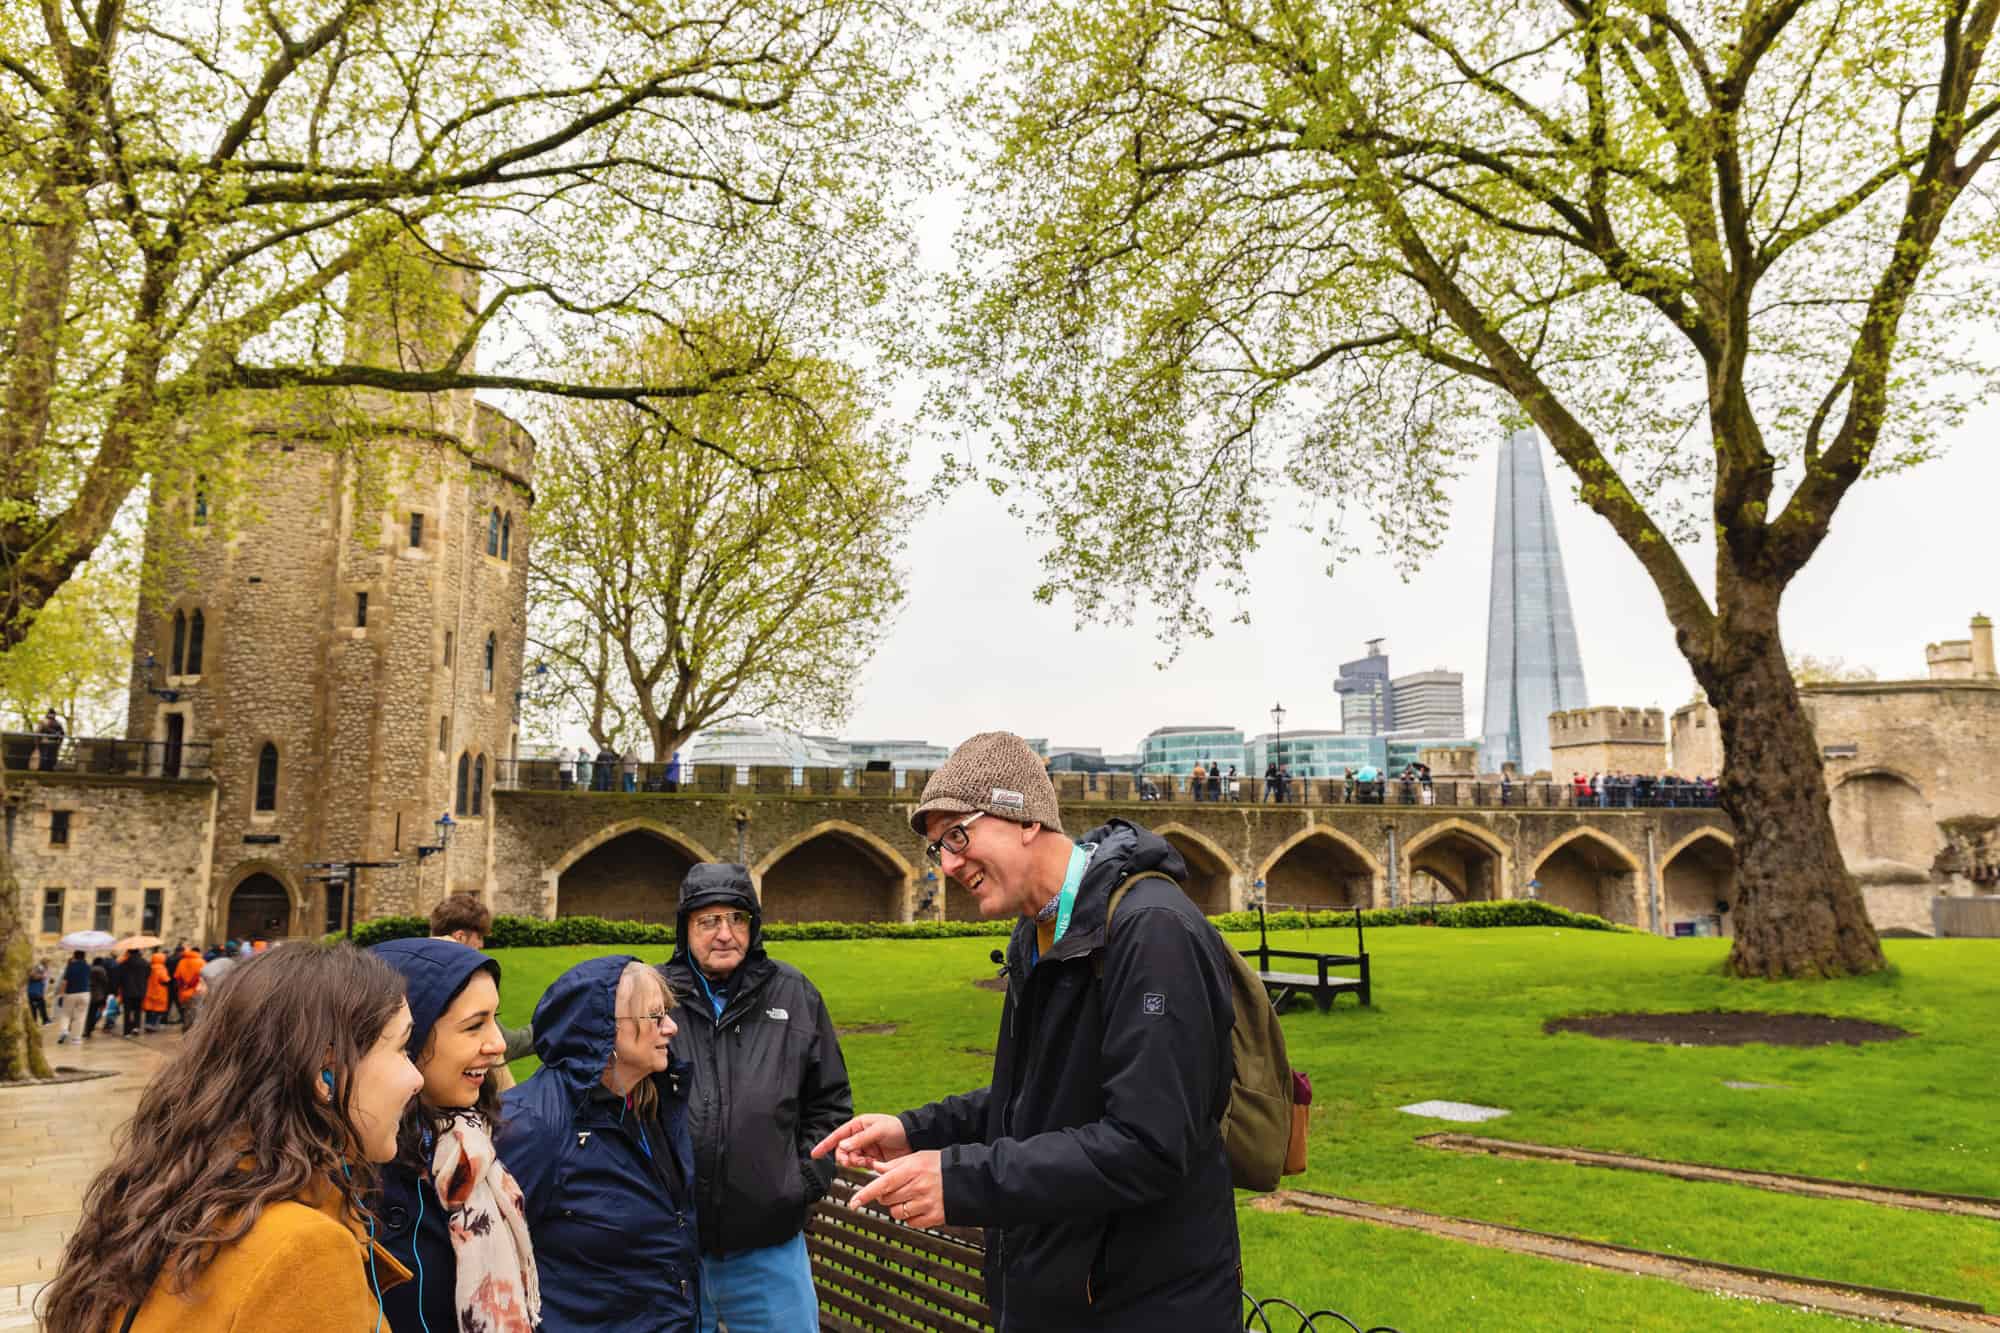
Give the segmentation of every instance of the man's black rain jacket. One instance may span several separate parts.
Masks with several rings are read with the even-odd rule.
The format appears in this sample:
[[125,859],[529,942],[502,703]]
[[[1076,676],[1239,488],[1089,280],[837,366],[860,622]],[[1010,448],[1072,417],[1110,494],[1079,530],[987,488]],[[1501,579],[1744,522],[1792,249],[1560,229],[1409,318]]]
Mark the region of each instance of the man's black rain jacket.
[[[795,967],[767,957],[761,939],[761,913],[747,871],[740,865],[700,864],[690,869],[681,889],[674,954],[661,970],[678,999],[676,1053],[693,1065],[689,1116],[697,1175],[697,1216],[702,1252],[713,1255],[733,1254],[784,1243],[802,1231],[808,1208],[828,1192],[834,1168],[831,1158],[815,1162],[809,1149],[852,1116],[852,1094],[834,1027],[818,990]],[[752,918],[746,955],[728,981],[723,1010],[718,1018],[688,950],[688,922],[692,909],[748,910]]]
[[1007,953],[1009,981],[990,1086],[902,1114],[912,1148],[941,1149],[944,1207],[949,1223],[987,1226],[987,1292],[1003,1330],[1212,1333],[1241,1328],[1240,1265],[1233,1192],[1220,1131],[1232,1076],[1230,1036],[1234,1010],[1220,938],[1177,884],[1154,879],[1138,882],[1120,902],[1107,943],[1104,918],[1116,885],[1141,871],[1160,871],[1184,883],[1186,865],[1166,840],[1120,819],[1080,839],[1098,845],[1083,877],[1068,932],[1036,963],[1034,922],[1018,922]]

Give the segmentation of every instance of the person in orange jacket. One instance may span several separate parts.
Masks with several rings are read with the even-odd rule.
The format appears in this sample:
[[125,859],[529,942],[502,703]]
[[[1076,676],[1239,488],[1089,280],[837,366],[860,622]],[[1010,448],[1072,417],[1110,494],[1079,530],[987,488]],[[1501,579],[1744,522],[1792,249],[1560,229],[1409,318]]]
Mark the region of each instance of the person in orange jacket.
[[191,948],[183,952],[175,966],[173,973],[184,1032],[192,1028],[203,997],[202,973],[205,964],[200,954]]
[[366,1204],[381,1165],[395,1158],[400,1117],[423,1081],[406,1053],[412,1023],[401,976],[384,962],[349,946],[299,943],[239,966],[181,1052],[175,1076],[150,1083],[113,1158],[92,1183],[54,1279],[38,1296],[43,1327],[78,1333],[183,1333],[281,1329],[289,1333],[366,1333],[381,1322],[380,1293],[411,1277],[389,1253],[371,1244]]
[[151,971],[143,1003],[146,1030],[150,1033],[158,1031],[168,1007],[168,988],[169,973],[163,953],[155,951],[151,956],[150,963]]

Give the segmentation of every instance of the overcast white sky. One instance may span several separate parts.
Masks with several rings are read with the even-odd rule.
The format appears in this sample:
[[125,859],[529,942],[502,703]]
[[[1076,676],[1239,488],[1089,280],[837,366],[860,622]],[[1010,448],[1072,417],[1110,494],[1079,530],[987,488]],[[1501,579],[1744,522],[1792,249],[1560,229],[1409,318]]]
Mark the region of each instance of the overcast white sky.
[[[1039,606],[1028,593],[1039,579],[1040,544],[983,486],[965,486],[908,534],[906,607],[858,689],[845,737],[923,739],[948,746],[979,730],[1002,728],[1064,744],[1127,751],[1158,725],[1222,723],[1253,734],[1269,730],[1271,704],[1285,704],[1287,729],[1340,726],[1333,679],[1339,663],[1363,655],[1367,638],[1382,637],[1396,673],[1441,667],[1464,672],[1468,734],[1477,735],[1482,694],[1495,468],[1502,431],[1496,423],[1492,452],[1455,488],[1451,536],[1407,584],[1380,552],[1369,551],[1325,577],[1325,554],[1314,537],[1295,531],[1296,505],[1279,504],[1255,564],[1249,626],[1215,615],[1215,637],[1191,644],[1167,671],[1155,669],[1165,654],[1151,626],[1077,628],[1069,605]],[[1975,611],[2000,612],[2000,581],[1994,571],[2000,462],[1992,448],[2000,407],[1973,415],[1942,458],[1905,475],[1862,483],[1837,513],[1833,533],[1786,595],[1783,625],[1789,651],[1873,667],[1884,679],[1923,676],[1925,642],[1964,636]],[[1544,451],[1591,703],[1676,708],[1695,688],[1650,581],[1603,520],[1574,500],[1570,475]],[[947,265],[963,205],[955,191],[931,196],[920,231],[926,264]],[[1703,586],[1713,586],[1707,551],[1686,557]],[[916,403],[915,385],[896,395],[906,411]]]
[[[1379,553],[1351,561],[1327,579],[1316,540],[1289,530],[1274,531],[1257,559],[1251,625],[1218,623],[1214,639],[1194,644],[1166,672],[1154,669],[1163,652],[1148,627],[1075,629],[1068,606],[1040,607],[1029,598],[1039,552],[1032,539],[984,488],[966,488],[909,533],[909,604],[861,686],[846,736],[916,738],[951,745],[977,730],[1000,727],[1069,744],[1124,751],[1156,725],[1220,722],[1252,733],[1268,730],[1271,703],[1284,702],[1287,729],[1340,725],[1332,681],[1338,662],[1362,655],[1366,638],[1384,637],[1396,672],[1444,667],[1465,673],[1469,731],[1476,735],[1484,669],[1495,452],[1457,488],[1451,536],[1424,569],[1406,584]],[[1989,410],[1967,425],[1945,457],[1916,471],[1859,486],[1840,511],[1832,535],[1787,595],[1784,630],[1790,650],[1873,667],[1885,678],[1922,676],[1924,642],[1964,636],[1972,613],[1996,610],[1994,413]],[[1545,452],[1591,703],[1675,708],[1694,688],[1651,584],[1605,522],[1573,500],[1567,473]]]

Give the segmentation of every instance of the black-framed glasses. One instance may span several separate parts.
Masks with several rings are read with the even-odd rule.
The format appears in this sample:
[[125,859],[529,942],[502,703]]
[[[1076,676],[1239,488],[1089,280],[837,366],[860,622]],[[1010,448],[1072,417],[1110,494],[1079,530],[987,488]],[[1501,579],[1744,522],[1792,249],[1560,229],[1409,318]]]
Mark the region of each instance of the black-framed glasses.
[[963,855],[969,845],[968,826],[986,814],[981,810],[947,828],[939,839],[926,843],[927,858],[934,864],[941,862],[941,856],[944,851],[949,851],[956,855]]
[[664,1008],[640,1014],[622,1014],[617,1017],[638,1023],[646,1023],[656,1028],[667,1025],[670,1011]]

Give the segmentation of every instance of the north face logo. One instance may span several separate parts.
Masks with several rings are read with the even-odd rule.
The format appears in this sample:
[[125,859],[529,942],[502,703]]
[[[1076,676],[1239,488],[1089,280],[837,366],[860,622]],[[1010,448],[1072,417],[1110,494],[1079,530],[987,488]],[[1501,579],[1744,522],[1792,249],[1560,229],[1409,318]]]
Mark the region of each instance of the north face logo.
[[776,1021],[784,1021],[788,1019],[788,1011],[782,1008],[773,1007],[766,1010],[766,1018]]
[[1166,1010],[1166,997],[1160,993],[1144,993],[1142,1000],[1143,1012],[1148,1015],[1163,1015]]

